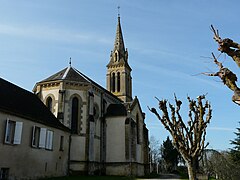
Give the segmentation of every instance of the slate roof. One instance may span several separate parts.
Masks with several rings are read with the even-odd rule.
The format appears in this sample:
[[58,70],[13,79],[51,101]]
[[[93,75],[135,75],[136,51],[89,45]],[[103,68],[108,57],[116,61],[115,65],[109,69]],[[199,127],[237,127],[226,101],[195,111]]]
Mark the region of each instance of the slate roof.
[[87,79],[83,77],[80,73],[76,71],[76,69],[70,66],[71,67],[68,67],[47,78],[41,81],[42,82],[58,80],[67,80],[71,81],[84,82],[88,83],[89,81],[85,80]]
[[87,83],[92,84],[100,89],[104,92],[111,96],[120,102],[122,102],[122,100],[117,97],[97,83],[85,75],[75,68],[74,68],[70,66],[66,68],[49,77],[37,83],[37,84],[41,83],[54,81],[59,80],[65,80],[77,82]]
[[121,116],[127,116],[127,112],[126,107],[122,104],[110,104],[108,108],[107,107],[107,112],[106,116],[108,117]]
[[67,131],[69,131],[69,129],[62,124],[58,120],[48,109],[38,97],[34,94],[11,83],[1,78],[0,79],[0,111],[22,117],[33,121],[47,125],[53,127]]

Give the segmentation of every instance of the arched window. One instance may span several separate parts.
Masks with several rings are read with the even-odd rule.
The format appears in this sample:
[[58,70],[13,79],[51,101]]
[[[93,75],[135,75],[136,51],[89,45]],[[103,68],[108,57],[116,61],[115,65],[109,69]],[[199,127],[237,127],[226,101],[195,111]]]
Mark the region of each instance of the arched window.
[[71,116],[72,114],[71,121],[71,129],[72,133],[75,133],[76,135],[78,128],[78,113],[79,105],[79,101],[77,97],[74,97],[72,100],[72,111]]
[[120,92],[120,72],[118,72],[117,75],[117,91]]
[[118,54],[119,53],[115,52],[115,62],[118,61]]
[[46,105],[48,109],[52,112],[53,109],[52,104],[52,98],[50,97],[48,97],[46,101]]
[[128,90],[127,90],[129,95],[131,95],[131,78],[129,74],[128,76],[128,83],[127,81],[128,86]]
[[115,92],[115,84],[116,86],[115,81],[115,73],[112,73],[112,92]]

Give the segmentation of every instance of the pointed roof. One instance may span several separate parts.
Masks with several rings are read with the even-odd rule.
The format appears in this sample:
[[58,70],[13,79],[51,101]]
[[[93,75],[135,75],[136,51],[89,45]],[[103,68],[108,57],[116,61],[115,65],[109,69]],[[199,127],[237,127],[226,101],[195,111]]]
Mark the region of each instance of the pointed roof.
[[[114,46],[113,52],[112,50],[111,54],[110,61],[107,66],[107,67],[112,66],[119,65],[123,65],[129,68],[131,72],[131,69],[128,63],[128,52],[125,48],[124,42],[123,35],[121,27],[120,16],[118,16],[118,21],[117,25],[115,41]],[[116,53],[118,57],[116,58]]]
[[41,81],[40,82],[40,83],[43,82],[59,80],[66,80],[80,82],[89,83],[89,80],[82,74],[74,68],[70,66],[66,68],[45,79]]
[[114,51],[117,50],[120,52],[125,51],[125,49],[123,37],[121,26],[120,19],[119,15],[118,17],[118,22],[117,27],[115,40],[114,47]]

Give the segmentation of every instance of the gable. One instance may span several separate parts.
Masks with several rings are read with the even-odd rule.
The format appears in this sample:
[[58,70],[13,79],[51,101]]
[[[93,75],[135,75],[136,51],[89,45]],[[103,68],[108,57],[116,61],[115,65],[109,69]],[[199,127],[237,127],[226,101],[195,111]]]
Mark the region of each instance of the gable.
[[140,103],[136,95],[134,99],[131,103],[130,106],[131,113],[135,115],[138,114],[139,114],[139,117],[140,115],[142,119],[145,119],[145,113],[142,111]]

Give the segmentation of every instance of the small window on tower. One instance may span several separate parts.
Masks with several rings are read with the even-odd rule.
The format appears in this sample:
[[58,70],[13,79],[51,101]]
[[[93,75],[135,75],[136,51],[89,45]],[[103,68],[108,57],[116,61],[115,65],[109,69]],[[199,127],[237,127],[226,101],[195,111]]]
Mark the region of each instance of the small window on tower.
[[115,73],[112,73],[112,92],[115,92]]
[[115,62],[118,61],[118,55],[119,54],[115,53]]
[[120,72],[118,72],[117,75],[117,91],[120,92]]

